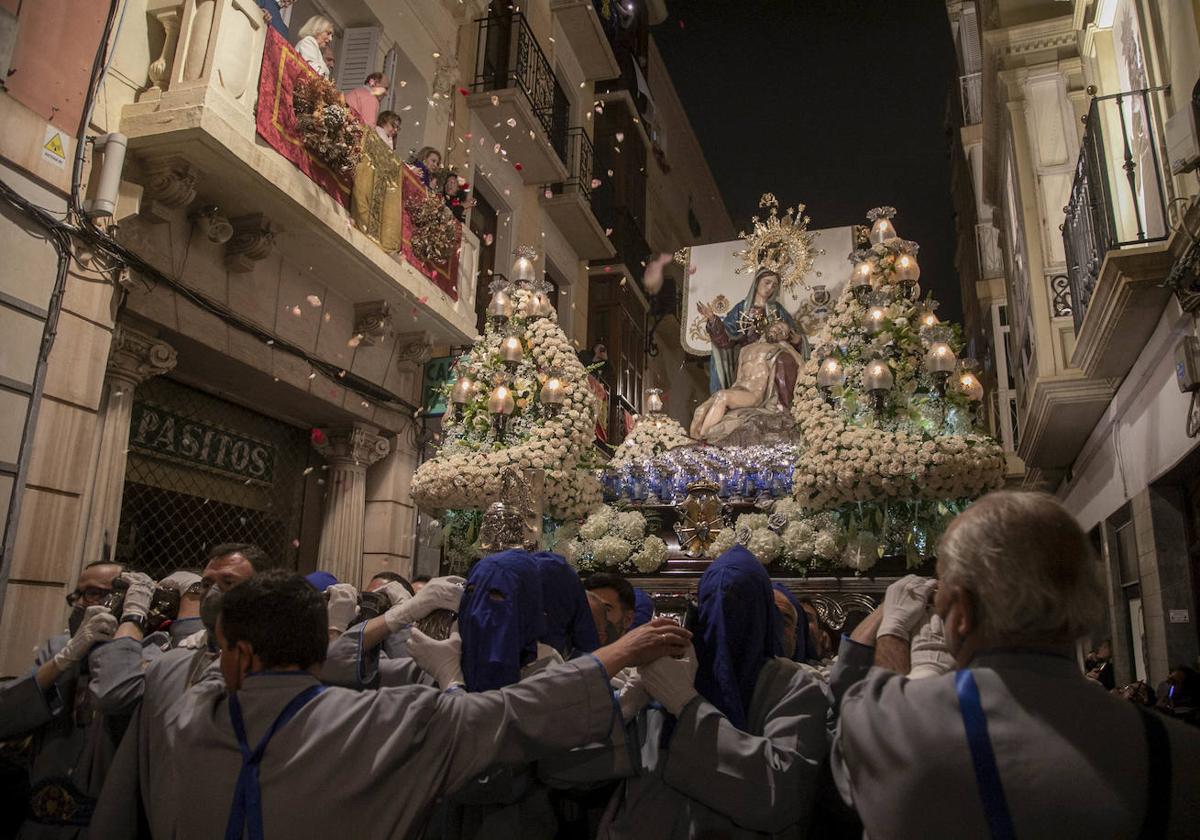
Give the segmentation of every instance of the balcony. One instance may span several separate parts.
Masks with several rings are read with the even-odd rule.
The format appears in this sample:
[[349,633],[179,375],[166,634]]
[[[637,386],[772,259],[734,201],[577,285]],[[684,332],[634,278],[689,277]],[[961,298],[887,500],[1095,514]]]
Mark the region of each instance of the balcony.
[[1157,88],[1093,98],[1090,106],[1063,230],[1076,343],[1069,363],[1089,378],[1121,378],[1128,372],[1137,356],[1129,348],[1141,348],[1150,337],[1171,293],[1162,283],[1182,245],[1167,222],[1168,189],[1164,174]]
[[510,163],[518,164],[525,184],[557,183],[567,179],[567,133],[569,118],[569,102],[551,66],[522,13],[500,14],[477,19],[477,57],[475,75],[467,101],[469,106],[487,126],[506,125],[511,127],[502,143]]
[[982,99],[981,72],[975,72],[960,77],[960,91],[962,104],[963,124],[968,126],[981,123],[983,115]]
[[597,11],[595,0],[551,0],[551,10],[570,44],[586,80],[591,81],[610,78],[619,74],[620,68],[609,42],[608,35]]
[[568,177],[564,182],[548,187],[540,202],[544,210],[582,259],[595,260],[612,258],[616,251],[597,219],[592,207],[593,145],[583,128],[572,128],[568,133],[567,151]]
[[[119,130],[128,136],[132,177],[144,186],[139,218],[152,223],[163,222],[195,205],[215,205],[233,224],[234,236],[224,248],[226,269],[247,276],[272,250],[283,255],[285,269],[320,278],[336,278],[336,292],[350,304],[383,300],[396,311],[411,311],[431,341],[458,345],[474,335],[472,248],[465,247],[457,279],[458,301],[440,293],[423,273],[386,250],[354,225],[346,206],[259,137],[256,111],[267,29],[255,0],[187,0],[179,5],[160,1],[151,4],[150,15],[167,32],[164,46],[147,71],[152,85],[122,109]],[[139,21],[148,44],[156,42],[153,24]]]

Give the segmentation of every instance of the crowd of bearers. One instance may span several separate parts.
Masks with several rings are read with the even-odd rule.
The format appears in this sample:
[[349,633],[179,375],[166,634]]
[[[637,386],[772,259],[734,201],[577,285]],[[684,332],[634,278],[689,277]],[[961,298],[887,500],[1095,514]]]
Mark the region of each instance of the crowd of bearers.
[[[29,787],[9,786],[20,837],[201,838],[333,837],[555,840],[559,838],[1040,837],[1190,837],[1200,815],[1200,735],[1193,726],[1195,680],[1182,668],[1168,679],[1169,707],[1129,701],[1083,673],[1075,657],[1075,643],[1099,621],[1102,593],[1085,537],[1061,504],[1043,494],[1001,491],[976,502],[950,525],[938,546],[937,579],[908,576],[889,586],[882,604],[831,651],[814,604],[775,584],[747,548],[733,547],[704,571],[685,623],[654,615],[654,602],[618,574],[579,575],[560,555],[512,549],[481,558],[467,575],[409,581],[394,572],[380,572],[362,591],[321,571],[304,577],[278,569],[252,544],[217,545],[201,570],[177,572],[160,581],[107,562],[86,568],[70,597],[70,628],[38,650],[32,672],[0,688],[0,737],[29,739]],[[163,602],[174,603],[173,624],[162,620]]]

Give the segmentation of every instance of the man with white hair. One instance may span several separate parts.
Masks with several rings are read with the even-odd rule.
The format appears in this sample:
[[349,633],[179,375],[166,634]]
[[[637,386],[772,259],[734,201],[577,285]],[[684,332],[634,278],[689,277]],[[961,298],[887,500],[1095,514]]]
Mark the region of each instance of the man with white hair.
[[[1115,698],[1081,673],[1072,648],[1102,617],[1102,588],[1085,535],[1070,514],[1052,497],[1041,493],[1000,491],[984,497],[953,521],[938,544],[938,582],[911,577],[890,588],[884,605],[855,630],[856,641],[870,640],[870,626],[877,627],[873,668],[844,694],[830,761],[843,798],[856,807],[869,837],[1192,837],[1200,816],[1200,733]],[[908,678],[910,635],[923,620],[935,587],[934,608],[944,627],[946,645],[959,670],[919,681]],[[928,792],[936,792],[938,807],[932,807]]]

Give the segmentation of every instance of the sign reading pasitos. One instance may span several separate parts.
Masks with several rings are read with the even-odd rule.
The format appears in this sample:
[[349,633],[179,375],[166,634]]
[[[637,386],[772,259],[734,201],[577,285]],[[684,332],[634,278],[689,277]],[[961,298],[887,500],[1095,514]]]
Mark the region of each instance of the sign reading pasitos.
[[272,482],[275,463],[275,448],[271,445],[216,426],[181,416],[151,403],[135,402],[132,412],[130,447],[147,454],[197,466],[232,477],[267,484]]

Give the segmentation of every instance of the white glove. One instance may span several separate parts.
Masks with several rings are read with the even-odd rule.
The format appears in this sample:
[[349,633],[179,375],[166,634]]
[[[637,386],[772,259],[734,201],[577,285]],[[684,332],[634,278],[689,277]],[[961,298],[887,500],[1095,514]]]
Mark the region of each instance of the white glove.
[[96,643],[111,640],[118,626],[117,619],[108,607],[101,605],[87,606],[83,620],[79,628],[65,646],[54,656],[53,661],[60,671],[65,670],[82,660]]
[[129,584],[122,604],[121,617],[130,616],[145,619],[148,615],[156,584],[147,574],[134,572],[123,572],[120,577]]
[[884,600],[882,620],[876,638],[886,635],[896,636],[907,642],[910,638],[912,631],[925,619],[930,596],[937,584],[937,580],[913,575],[908,575],[893,583],[887,589]]
[[201,576],[195,573],[181,570],[175,572],[159,581],[159,586],[165,589],[169,589],[177,591],[182,594],[194,585],[202,580]]
[[432,579],[421,588],[417,594],[389,609],[384,615],[389,631],[395,633],[404,626],[424,618],[436,610],[443,609],[457,612],[461,602],[465,579],[457,576],[447,576]]
[[623,720],[627,722],[633,719],[645,706],[649,701],[650,697],[643,683],[642,677],[638,671],[634,670],[631,675],[617,693]]
[[411,599],[413,595],[403,584],[398,581],[390,581],[378,590],[386,596],[391,607],[402,603],[407,600]]
[[353,585],[344,583],[330,585],[326,590],[328,623],[329,629],[343,634],[358,614],[358,593]]
[[913,635],[911,645],[909,677],[915,679],[942,675],[956,669],[956,662],[946,645],[942,620],[936,613],[931,613],[927,621],[920,625]]
[[689,644],[686,655],[682,658],[664,656],[638,668],[642,684],[649,695],[660,702],[671,714],[678,716],[682,710],[698,693],[694,686],[694,681],[697,669],[696,655],[693,647]]
[[464,684],[461,662],[462,639],[458,633],[454,631],[445,641],[435,640],[414,627],[411,631],[408,643],[408,650],[411,657],[421,669],[433,677],[440,687],[444,690],[454,685]]

